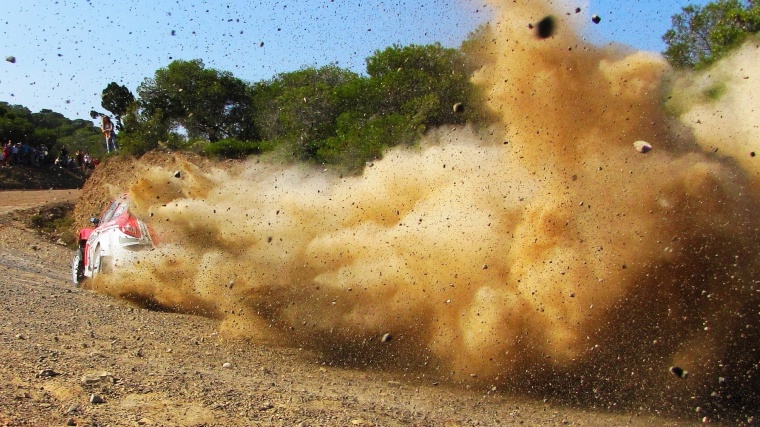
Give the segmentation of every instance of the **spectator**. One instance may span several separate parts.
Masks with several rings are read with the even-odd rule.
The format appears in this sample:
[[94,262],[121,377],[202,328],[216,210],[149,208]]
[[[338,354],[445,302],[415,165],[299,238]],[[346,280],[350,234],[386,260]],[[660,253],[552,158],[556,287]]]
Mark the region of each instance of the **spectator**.
[[2,152],[3,156],[3,166],[8,166],[10,161],[11,152],[11,148],[12,144],[11,140],[8,140],[7,144],[4,145],[3,148]]
[[18,165],[20,164],[19,153],[19,143],[17,143],[11,145],[11,164],[14,165]]
[[46,145],[43,144],[39,146],[38,153],[38,161],[41,166],[48,166],[50,163],[50,161],[48,149]]
[[22,142],[20,148],[21,164],[28,166],[31,164],[30,159],[30,147],[28,143],[26,142]]
[[106,146],[106,150],[109,154],[113,149],[114,153],[118,148],[116,144],[116,139],[115,135],[114,126],[109,116],[105,115],[101,115],[101,127],[103,134],[105,138]]
[[66,146],[63,146],[60,151],[60,159],[65,162],[68,158],[69,152]]

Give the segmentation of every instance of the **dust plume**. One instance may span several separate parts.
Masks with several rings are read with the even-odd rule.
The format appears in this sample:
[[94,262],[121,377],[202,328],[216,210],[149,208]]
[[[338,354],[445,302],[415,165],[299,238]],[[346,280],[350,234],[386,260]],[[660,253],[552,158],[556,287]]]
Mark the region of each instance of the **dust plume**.
[[703,149],[733,159],[747,174],[753,183],[755,192],[760,188],[760,159],[754,157],[760,154],[760,126],[755,118],[760,110],[760,86],[757,81],[760,71],[758,60],[760,56],[760,38],[755,37],[721,61],[701,72],[677,77],[674,83],[673,96],[668,103],[668,107],[680,114],[684,122],[693,130],[697,141]]
[[[479,54],[485,65],[473,78],[486,90],[486,105],[500,119],[491,129],[445,128],[431,132],[418,147],[392,150],[357,177],[342,177],[318,169],[250,162],[240,173],[203,173],[186,163],[178,179],[172,170],[153,168],[128,188],[135,213],[153,224],[164,242],[152,252],[141,254],[136,265],[94,284],[98,290],[180,311],[199,313],[221,319],[227,332],[320,349],[330,360],[395,367],[427,379],[530,394],[603,407],[647,407],[677,411],[718,410],[726,405],[758,409],[758,202],[742,164],[728,160],[696,144],[689,129],[661,108],[666,92],[661,82],[671,72],[662,58],[651,54],[599,48],[584,42],[575,32],[583,16],[537,2],[517,2],[505,4]],[[556,20],[552,37],[538,38],[528,26],[551,14]],[[640,139],[652,143],[653,151],[640,154],[632,144]]]

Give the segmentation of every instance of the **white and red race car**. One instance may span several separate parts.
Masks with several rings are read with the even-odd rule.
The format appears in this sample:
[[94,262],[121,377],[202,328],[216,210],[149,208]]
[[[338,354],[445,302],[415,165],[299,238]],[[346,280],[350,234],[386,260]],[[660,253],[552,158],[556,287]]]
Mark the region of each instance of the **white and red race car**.
[[135,252],[155,248],[155,240],[153,231],[148,225],[131,214],[129,210],[129,200],[127,195],[122,195],[111,203],[105,210],[100,218],[90,218],[90,222],[95,226],[81,229],[78,236],[78,247],[72,262],[72,278],[75,284],[79,285],[84,278],[93,278],[99,274],[111,272],[115,266],[121,266],[128,262],[129,255]]

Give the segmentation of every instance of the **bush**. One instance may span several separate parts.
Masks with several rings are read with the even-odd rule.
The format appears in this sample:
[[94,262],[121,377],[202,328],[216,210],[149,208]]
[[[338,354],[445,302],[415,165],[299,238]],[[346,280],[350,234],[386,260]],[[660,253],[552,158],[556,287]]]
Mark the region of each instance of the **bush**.
[[313,159],[316,163],[334,165],[340,170],[347,173],[361,173],[366,163],[381,158],[384,150],[397,145],[411,145],[418,140],[422,132],[420,125],[415,126],[414,120],[400,114],[392,114],[381,117],[374,117],[368,120],[364,119],[360,115],[347,113],[338,118],[338,136],[315,142],[317,156]]
[[209,157],[234,158],[243,158],[252,155],[260,154],[265,151],[266,144],[262,144],[260,141],[242,141],[235,139],[229,138],[207,144],[203,149],[203,154]]

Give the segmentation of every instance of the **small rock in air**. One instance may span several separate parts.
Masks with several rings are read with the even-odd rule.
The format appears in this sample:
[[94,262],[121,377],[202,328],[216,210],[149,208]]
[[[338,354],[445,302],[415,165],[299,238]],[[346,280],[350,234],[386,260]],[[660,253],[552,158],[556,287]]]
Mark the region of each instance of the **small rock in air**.
[[635,149],[640,153],[646,153],[652,150],[652,145],[645,141],[637,141],[633,144]]
[[536,33],[539,38],[543,39],[551,37],[554,33],[555,29],[555,19],[551,16],[545,16],[542,20],[538,22],[536,29],[537,31]]
[[672,366],[669,370],[673,374],[680,378],[684,379],[688,377],[689,373],[680,367],[676,366]]

